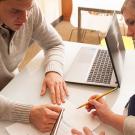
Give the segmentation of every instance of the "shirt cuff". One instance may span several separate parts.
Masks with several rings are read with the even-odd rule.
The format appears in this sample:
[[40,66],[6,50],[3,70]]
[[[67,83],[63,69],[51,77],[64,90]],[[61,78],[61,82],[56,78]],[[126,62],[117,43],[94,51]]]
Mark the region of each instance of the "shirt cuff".
[[11,107],[12,106],[9,110],[9,114],[8,112],[7,115],[5,113],[5,121],[6,119],[13,122],[30,123],[29,116],[30,116],[30,112],[32,108],[32,105],[26,105],[15,103],[10,103]]
[[51,62],[48,64],[47,65],[45,68],[45,75],[48,71],[49,72],[53,71],[56,72],[62,76],[63,76],[63,68],[62,64],[61,64],[57,62],[53,61],[54,62]]

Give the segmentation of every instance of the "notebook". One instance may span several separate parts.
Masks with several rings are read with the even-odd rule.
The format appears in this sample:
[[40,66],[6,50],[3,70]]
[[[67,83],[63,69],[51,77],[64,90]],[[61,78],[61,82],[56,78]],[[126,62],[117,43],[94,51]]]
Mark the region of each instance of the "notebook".
[[124,43],[123,42],[119,26],[116,14],[114,13],[105,38],[107,46],[107,50],[94,48],[90,47],[91,46],[85,47],[81,47],[76,56],[68,71],[64,74],[65,81],[74,83],[78,83],[85,84],[101,86],[110,87],[120,87],[121,82],[122,78],[122,73],[124,61],[125,53]]

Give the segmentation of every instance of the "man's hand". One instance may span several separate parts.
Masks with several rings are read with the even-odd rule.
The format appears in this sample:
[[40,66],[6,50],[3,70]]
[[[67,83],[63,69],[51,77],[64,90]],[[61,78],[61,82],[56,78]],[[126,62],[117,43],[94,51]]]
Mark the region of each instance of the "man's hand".
[[35,126],[39,131],[43,132],[47,132],[51,131],[58,117],[60,112],[61,112],[61,108],[56,106],[42,105],[38,105],[40,106],[34,106],[31,111],[30,114],[30,120],[31,124]]
[[[73,129],[71,130],[72,134],[73,135],[94,135],[90,129],[86,127],[83,128],[84,133],[80,132],[79,130]],[[106,135],[104,134],[106,133],[102,132],[98,135]]]
[[68,95],[68,93],[65,81],[63,79],[58,73],[54,72],[48,72],[45,76],[43,83],[41,92],[41,96],[45,95],[47,88],[50,90],[52,103],[55,104],[60,104],[65,102],[65,99]]

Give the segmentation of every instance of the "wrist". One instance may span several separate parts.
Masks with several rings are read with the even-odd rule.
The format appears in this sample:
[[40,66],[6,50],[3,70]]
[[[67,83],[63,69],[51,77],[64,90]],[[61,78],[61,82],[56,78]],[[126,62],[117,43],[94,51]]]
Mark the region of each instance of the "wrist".
[[45,73],[45,76],[49,74],[59,74],[61,76],[58,72],[54,71],[49,71]]
[[33,112],[36,112],[34,111],[36,107],[34,106],[33,106],[30,111],[29,118],[30,123],[32,123],[33,119]]
[[120,115],[113,113],[112,112],[112,116],[111,114],[109,121],[110,120],[108,124],[113,127],[122,132],[123,132],[123,128],[124,124],[125,116]]
[[111,111],[110,111],[106,117],[106,120],[108,121],[104,122],[108,125],[111,125],[112,127],[112,125],[115,121],[115,113]]
[[109,120],[107,124],[111,125],[112,126],[116,121],[115,122],[116,118],[116,115],[118,115],[112,112],[110,116],[109,114],[109,119],[108,117]]

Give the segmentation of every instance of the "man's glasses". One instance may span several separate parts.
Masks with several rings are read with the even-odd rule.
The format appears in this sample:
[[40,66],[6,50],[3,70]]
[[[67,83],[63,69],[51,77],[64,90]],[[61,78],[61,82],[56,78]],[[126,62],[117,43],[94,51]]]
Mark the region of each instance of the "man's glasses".
[[131,19],[126,19],[125,21],[128,26],[133,26],[135,24],[135,20]]

